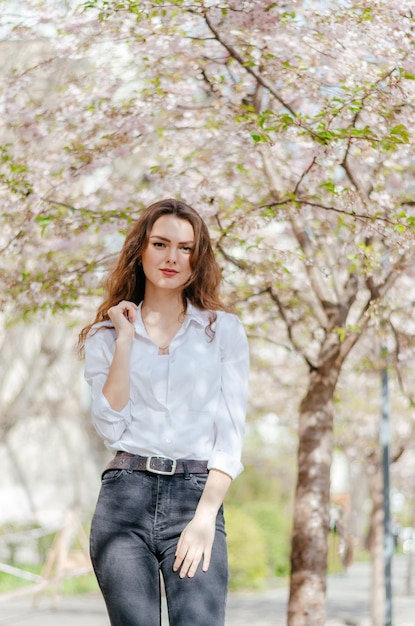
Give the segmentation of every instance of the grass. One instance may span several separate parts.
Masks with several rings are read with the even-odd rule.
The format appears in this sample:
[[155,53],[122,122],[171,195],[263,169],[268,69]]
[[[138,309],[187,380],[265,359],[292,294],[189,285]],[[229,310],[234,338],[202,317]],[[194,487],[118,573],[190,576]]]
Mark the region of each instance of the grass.
[[[99,589],[94,573],[90,573],[78,577],[74,577],[63,580],[60,586],[61,592],[65,595],[73,595],[97,592]],[[34,581],[25,580],[12,575],[0,571],[0,594],[10,592],[34,585]],[[20,565],[19,568],[25,571],[40,575],[42,567],[38,566]]]

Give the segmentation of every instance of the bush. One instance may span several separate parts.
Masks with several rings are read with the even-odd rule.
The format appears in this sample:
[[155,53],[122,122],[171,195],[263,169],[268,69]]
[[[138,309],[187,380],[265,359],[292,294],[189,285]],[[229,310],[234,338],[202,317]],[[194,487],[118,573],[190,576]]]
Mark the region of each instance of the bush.
[[278,503],[259,501],[249,503],[244,506],[244,510],[256,521],[263,534],[266,545],[267,563],[269,576],[278,576],[285,577],[289,575],[290,567],[291,531],[292,521],[292,517],[291,513],[286,511],[285,507],[278,507]]
[[[275,472],[273,467],[262,461],[252,464],[247,464],[243,473],[233,485],[226,499],[225,512],[237,510],[249,518],[247,525],[247,533],[251,527],[253,533],[261,538],[261,544],[265,545],[266,565],[266,571],[263,577],[263,582],[268,577],[280,576],[284,577],[289,576],[292,517],[292,494],[287,488],[288,479],[284,482],[283,477]],[[229,535],[233,535],[233,517],[227,515]],[[252,538],[248,537],[246,541],[250,542]],[[255,583],[259,584],[258,576]],[[232,560],[237,558],[232,555]]]
[[264,533],[254,519],[239,508],[229,505],[226,509],[225,513],[228,542],[230,581],[230,589],[234,590],[242,588],[256,588],[262,585],[267,576],[267,551]]

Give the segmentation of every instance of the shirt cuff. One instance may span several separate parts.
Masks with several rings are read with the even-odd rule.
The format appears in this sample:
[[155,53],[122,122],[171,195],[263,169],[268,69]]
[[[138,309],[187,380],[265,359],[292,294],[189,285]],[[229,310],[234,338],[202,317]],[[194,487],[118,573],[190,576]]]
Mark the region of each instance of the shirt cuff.
[[112,444],[118,441],[131,421],[130,403],[128,402],[121,411],[117,411],[112,408],[104,394],[99,390],[94,390],[92,407],[93,406],[92,416],[94,425],[97,431],[108,443]]
[[211,457],[208,462],[208,469],[216,469],[221,471],[229,475],[233,480],[243,471],[244,467],[242,463],[237,459],[222,451],[215,451]]

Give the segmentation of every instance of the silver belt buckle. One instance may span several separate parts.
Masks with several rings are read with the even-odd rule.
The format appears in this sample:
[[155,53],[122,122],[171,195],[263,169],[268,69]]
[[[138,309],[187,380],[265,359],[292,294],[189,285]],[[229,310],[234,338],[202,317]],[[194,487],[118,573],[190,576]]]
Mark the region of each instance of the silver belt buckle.
[[[177,466],[176,460],[168,457],[154,455],[147,457],[146,462],[146,470],[153,473],[161,475],[174,475],[176,470],[176,464]],[[153,468],[151,464],[153,459],[162,459],[171,462],[171,469],[167,471]]]

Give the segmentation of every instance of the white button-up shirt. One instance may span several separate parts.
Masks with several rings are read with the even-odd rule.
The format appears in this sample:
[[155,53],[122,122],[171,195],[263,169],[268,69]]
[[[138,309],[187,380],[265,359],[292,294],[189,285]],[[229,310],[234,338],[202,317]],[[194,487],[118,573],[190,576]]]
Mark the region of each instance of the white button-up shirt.
[[102,391],[114,355],[116,332],[109,321],[98,324],[91,329],[85,344],[85,378],[92,388],[92,415],[94,426],[109,448],[146,456],[159,455],[177,459],[207,460],[209,469],[214,468],[224,471],[234,478],[242,471],[241,457],[247,400],[249,357],[247,338],[241,323],[235,315],[217,310],[217,319],[213,325],[214,335],[213,340],[206,331],[209,321],[209,313],[198,309],[189,302],[183,325],[169,345],[169,355],[159,355],[157,346],[147,333],[142,320],[140,306],[134,323],[135,335],[132,345],[130,361],[130,401],[120,412],[112,409]]

